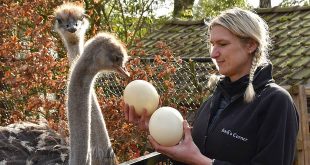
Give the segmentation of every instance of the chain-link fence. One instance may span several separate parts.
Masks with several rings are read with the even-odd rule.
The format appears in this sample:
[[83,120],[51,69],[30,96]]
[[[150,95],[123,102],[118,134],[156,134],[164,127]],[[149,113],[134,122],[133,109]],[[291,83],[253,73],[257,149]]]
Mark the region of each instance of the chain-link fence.
[[[174,85],[175,98],[169,99],[181,106],[184,106],[188,108],[188,110],[194,110],[198,108],[203,98],[208,97],[202,94],[208,94],[208,90],[207,85],[208,79],[211,73],[215,73],[215,68],[210,58],[198,58],[194,59],[183,59],[181,64],[177,62],[170,63],[176,68],[176,72],[170,75],[170,81],[172,81]],[[107,98],[114,96],[121,97],[123,93],[125,87],[120,82],[115,80],[120,78],[115,74],[107,74],[98,79],[98,86],[103,88],[104,94]],[[150,82],[155,86],[158,91],[160,95],[165,92],[166,92],[166,88],[164,84],[165,78],[158,77],[157,74],[152,75],[154,76],[148,77]],[[141,60],[141,66],[142,68],[148,65],[158,73],[161,68],[151,62],[154,60],[148,60],[144,59],[146,60]]]
[[[169,106],[173,103],[179,106],[184,106],[188,111],[195,110],[199,107],[201,103],[209,94],[207,84],[210,73],[214,73],[215,71],[214,65],[212,63],[210,58],[199,58],[195,59],[183,59],[181,63],[177,62],[170,62],[169,65],[171,65],[175,68],[175,72],[174,72],[167,77],[161,77],[158,75],[164,68],[154,63],[154,59],[142,59],[138,66],[134,66],[142,69],[148,66],[154,71],[153,75],[148,77],[148,81],[149,81],[155,86],[159,93],[162,98],[163,94],[167,92],[167,87],[164,81],[169,80],[173,85],[173,89],[169,91],[170,93],[168,100],[165,104],[165,106]],[[121,97],[125,88],[124,79],[120,77],[116,74],[103,74],[98,79],[96,84],[96,88],[102,88],[103,93],[102,94],[107,100],[111,97]],[[13,110],[14,100],[10,100],[6,98],[0,98],[0,107],[1,113],[5,111],[9,111]],[[8,87],[5,82],[1,84],[1,91],[4,92],[8,91]],[[58,92],[62,93],[60,94],[65,94],[65,89],[62,90]]]

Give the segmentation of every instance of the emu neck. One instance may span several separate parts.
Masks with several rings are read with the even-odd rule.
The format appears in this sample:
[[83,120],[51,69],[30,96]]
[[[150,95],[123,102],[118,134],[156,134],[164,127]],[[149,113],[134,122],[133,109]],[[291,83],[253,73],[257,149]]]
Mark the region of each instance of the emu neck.
[[84,165],[89,163],[90,157],[90,122],[91,100],[91,95],[96,74],[95,72],[90,72],[90,68],[82,64],[83,61],[79,59],[73,69],[71,73],[68,88],[68,114],[70,137],[70,151],[69,164],[80,165]]
[[76,65],[72,66],[72,73],[71,71],[68,87],[68,106],[69,114],[73,111],[77,111],[77,109],[83,109],[83,111],[90,111],[91,101],[91,91],[93,88],[94,83],[97,72],[91,70],[92,67],[86,64],[84,60],[82,60],[86,58],[81,57],[77,62]]
[[79,43],[79,44],[70,45],[66,46],[67,48],[69,60],[71,62],[75,60],[77,56],[81,55],[81,53],[83,50],[82,51],[83,44]]
[[84,35],[79,36],[75,35],[70,35],[66,36],[63,36],[63,41],[64,39],[65,46],[67,50],[70,63],[72,63],[73,60],[77,58],[76,57],[82,54],[84,45]]
[[[73,68],[70,78],[69,87],[68,85],[69,90],[69,94],[68,98],[73,92],[73,94],[77,94],[77,93],[81,94],[80,97],[77,97],[72,95],[74,99],[85,100],[85,98],[88,98],[91,92],[91,90],[93,86],[96,74],[96,73],[89,71],[90,68],[77,66]],[[87,95],[87,97],[81,97],[83,94],[83,96]],[[72,88],[72,92],[71,90]]]

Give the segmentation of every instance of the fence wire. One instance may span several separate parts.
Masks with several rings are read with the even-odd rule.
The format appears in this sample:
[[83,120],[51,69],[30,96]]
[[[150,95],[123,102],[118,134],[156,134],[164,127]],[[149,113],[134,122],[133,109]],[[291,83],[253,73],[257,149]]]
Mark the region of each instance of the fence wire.
[[[170,64],[177,68],[175,73],[170,75],[169,80],[173,82],[174,86],[174,90],[171,92],[174,92],[173,97],[168,100],[172,101],[180,106],[185,106],[189,110],[196,110],[200,105],[202,101],[203,97],[208,97],[208,93],[205,91],[208,91],[207,84],[210,73],[215,73],[215,68],[209,58],[203,58],[201,59],[186,59],[181,63],[174,62]],[[122,78],[115,74],[102,74],[98,79],[96,84],[96,88],[103,88],[104,94],[103,92],[104,97],[108,99],[111,97],[121,97],[125,88],[122,82]],[[151,60],[141,60],[140,66],[135,66],[143,68],[148,65],[155,71],[154,75],[148,78],[152,83],[158,91],[159,95],[162,95],[166,90],[164,83],[165,79],[158,77],[157,72],[162,69],[154,64]],[[9,105],[14,105],[14,100],[9,100],[6,98],[0,98],[0,109],[2,114],[5,111],[9,111],[13,110],[13,107]],[[0,84],[0,90],[3,92],[7,92],[8,87],[5,82]],[[64,88],[63,90],[59,91],[60,93],[64,94],[65,90]]]
[[[209,58],[205,58],[203,59],[185,60],[181,63],[175,62],[171,64],[176,68],[176,72],[170,75],[170,81],[172,81],[174,85],[174,89],[176,98],[170,98],[181,106],[186,106],[190,110],[194,110],[198,108],[201,103],[201,100],[197,99],[197,95],[202,95],[208,91],[207,83],[211,73],[216,73],[215,68]],[[100,77],[97,82],[97,86],[103,88],[105,98],[108,98],[112,96],[121,97],[125,88],[117,79],[121,79],[118,75],[114,74],[105,74]],[[155,73],[152,77],[148,77],[150,82],[154,85],[160,95],[166,92],[164,83],[165,79],[163,78],[159,78]],[[149,60],[143,60],[140,67],[144,67],[146,65],[150,65],[155,71],[156,74],[161,69],[156,66]]]

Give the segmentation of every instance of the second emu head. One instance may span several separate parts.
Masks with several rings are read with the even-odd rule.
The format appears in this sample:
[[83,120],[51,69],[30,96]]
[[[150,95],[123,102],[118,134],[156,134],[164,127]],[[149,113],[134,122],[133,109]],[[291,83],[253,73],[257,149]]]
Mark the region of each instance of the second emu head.
[[[115,72],[119,73],[124,76],[129,77],[130,75],[126,69],[124,64],[128,61],[128,57],[126,49],[123,43],[117,39],[114,35],[105,32],[101,32],[87,41],[85,44],[84,51],[79,61],[81,62],[84,61],[84,63],[88,68],[89,69],[94,72],[109,71]],[[82,64],[78,62],[78,60],[76,65],[80,65]]]
[[54,13],[55,19],[55,29],[61,36],[63,38],[67,39],[69,43],[72,42],[77,42],[79,41],[79,37],[84,37],[84,33],[85,35],[87,28],[88,30],[89,23],[86,17],[85,11],[83,7],[76,5],[72,3],[64,3],[64,4],[56,8]]

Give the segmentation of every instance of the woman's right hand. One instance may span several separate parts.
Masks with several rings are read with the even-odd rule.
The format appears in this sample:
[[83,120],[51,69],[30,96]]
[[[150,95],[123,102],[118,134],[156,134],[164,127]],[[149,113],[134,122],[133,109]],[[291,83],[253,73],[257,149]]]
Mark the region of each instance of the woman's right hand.
[[147,111],[148,110],[144,109],[142,114],[141,116],[136,113],[134,107],[135,106],[129,106],[128,104],[124,103],[125,104],[124,109],[125,119],[130,122],[134,123],[138,125],[140,129],[148,129],[148,125],[150,118],[150,116],[148,116]]

